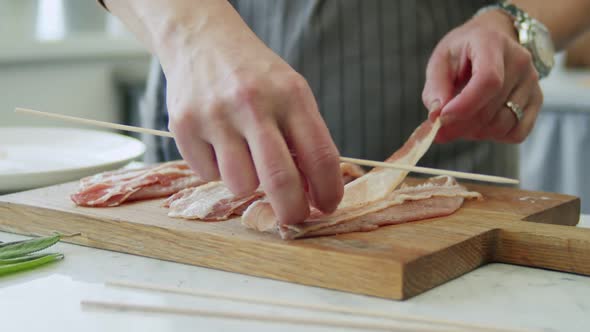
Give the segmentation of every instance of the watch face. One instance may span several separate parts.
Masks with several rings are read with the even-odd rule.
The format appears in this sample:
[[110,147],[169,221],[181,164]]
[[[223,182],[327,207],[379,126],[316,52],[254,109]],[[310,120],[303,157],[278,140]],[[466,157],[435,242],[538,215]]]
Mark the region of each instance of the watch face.
[[547,30],[537,26],[534,30],[535,35],[534,40],[536,52],[539,58],[543,64],[549,67],[552,67],[554,59],[554,55],[555,51],[551,37]]

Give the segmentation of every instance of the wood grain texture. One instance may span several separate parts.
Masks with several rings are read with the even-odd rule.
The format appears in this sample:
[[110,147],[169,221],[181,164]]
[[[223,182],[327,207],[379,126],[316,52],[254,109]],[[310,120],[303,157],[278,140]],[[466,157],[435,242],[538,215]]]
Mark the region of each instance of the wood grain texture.
[[70,183],[0,197],[0,230],[29,235],[46,235],[52,232],[74,233],[81,232],[82,236],[70,238],[65,241],[88,246],[292,282],[394,299],[406,299],[455,278],[488,262],[494,261],[534,266],[590,275],[590,230],[547,224],[576,225],[579,218],[580,201],[576,197],[547,193],[530,192],[504,187],[469,185],[471,189],[480,191],[486,198],[482,201],[467,201],[458,212],[450,216],[385,227],[372,232],[286,241],[273,234],[264,234],[246,229],[236,220],[208,223],[168,218],[160,200],[132,203],[113,208],[77,208],[68,198],[78,184]]

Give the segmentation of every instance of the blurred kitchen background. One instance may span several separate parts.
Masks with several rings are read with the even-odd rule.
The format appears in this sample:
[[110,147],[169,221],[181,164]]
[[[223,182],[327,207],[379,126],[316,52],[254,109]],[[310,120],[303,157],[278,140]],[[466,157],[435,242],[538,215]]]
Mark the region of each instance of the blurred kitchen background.
[[[40,125],[71,126],[67,123],[13,114],[14,107],[19,106],[107,121],[140,125],[138,119],[142,104],[151,102],[142,98],[148,75],[156,73],[157,67],[148,53],[117,19],[106,12],[93,0],[0,0],[0,126]],[[564,193],[582,197],[583,212],[590,213],[590,178],[585,169],[590,157],[590,35],[582,38],[567,52],[559,55],[557,68],[542,84],[545,96],[545,105],[532,134],[521,147],[521,179],[523,188]]]
[[51,112],[56,112],[114,122],[136,122],[140,97],[144,90],[150,63],[150,55],[116,18],[104,10],[93,0],[0,0],[0,92],[0,125],[39,125],[72,126],[68,123],[13,114],[14,107],[18,106]]

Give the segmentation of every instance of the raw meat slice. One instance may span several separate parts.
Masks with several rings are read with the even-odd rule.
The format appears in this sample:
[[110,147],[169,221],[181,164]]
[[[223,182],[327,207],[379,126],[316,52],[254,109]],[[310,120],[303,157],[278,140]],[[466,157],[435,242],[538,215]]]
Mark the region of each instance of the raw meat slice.
[[[376,207],[376,203],[384,199],[389,194],[404,180],[408,173],[407,171],[387,168],[375,168],[368,173],[345,185],[343,198],[336,211],[330,216],[336,223],[345,221],[341,216],[358,216],[358,212],[369,213],[374,211],[364,211],[363,207]],[[415,130],[406,143],[389,158],[385,162],[407,165],[415,165],[431,145],[440,127],[440,119],[433,122],[426,120]],[[242,216],[242,223],[251,228],[262,230],[277,224],[276,218],[269,203],[265,201],[259,201],[249,207]],[[317,219],[317,215],[322,215],[316,210],[312,210],[311,220]],[[260,218],[269,218],[264,221]]]
[[137,169],[127,169],[101,173],[80,180],[80,186],[77,192],[71,195],[71,200],[79,206],[98,207],[113,207],[129,201],[141,200],[165,197],[177,192],[182,189],[200,185],[205,183],[192,172],[186,163],[182,161],[175,161]]
[[[227,219],[234,215],[242,215],[247,208],[254,202],[265,196],[264,192],[260,188],[253,194],[246,197],[236,198],[229,189],[224,186],[222,182],[215,182],[195,188],[188,188],[179,192],[168,199],[163,205],[171,209],[168,215],[171,217],[177,217],[187,219],[214,220],[218,221]],[[364,174],[363,169],[356,165],[348,163],[341,163],[340,168],[342,176],[349,179],[355,179]]]
[[278,221],[270,204],[266,199],[262,199],[254,202],[246,209],[242,215],[241,219],[241,223],[248,228],[263,232],[271,231],[277,229]]
[[241,213],[245,207],[249,205],[263,196],[263,192],[259,191],[244,197],[237,197],[220,181],[215,181],[198,187],[185,189],[168,198],[163,205],[170,208],[168,216],[177,218],[194,219],[213,221],[227,220],[233,214]]
[[366,173],[363,168],[358,165],[346,162],[342,162],[341,164],[340,162],[340,169],[344,184],[346,184],[353,181],[358,178],[362,176]]
[[447,176],[439,176],[428,179],[425,183],[415,186],[405,186],[392,192],[384,199],[356,210],[337,210],[334,214],[319,216],[297,225],[280,225],[279,230],[282,238],[289,239],[321,235],[332,235],[341,233],[372,230],[381,226],[448,215],[456,211],[462,204],[465,199],[482,199],[481,194],[469,191],[464,187],[458,184],[454,178]]
[[[397,187],[404,179],[407,175],[409,171],[378,167],[373,169],[365,175],[349,183],[345,187],[344,196],[338,208],[346,208],[363,205],[383,198]],[[420,125],[412,134],[403,146],[399,149],[390,157],[385,162],[412,166],[416,165],[419,160],[430,147],[440,127],[440,119],[433,122],[427,120]]]
[[346,222],[309,231],[301,230],[300,231],[283,227],[279,228],[280,235],[284,239],[292,239],[308,237],[335,235],[344,233],[373,231],[381,226],[390,225],[419,220],[449,215],[456,211],[462,204],[464,199],[463,197],[433,197],[431,198],[413,201],[406,201],[402,204],[396,205],[381,211],[355,218]]

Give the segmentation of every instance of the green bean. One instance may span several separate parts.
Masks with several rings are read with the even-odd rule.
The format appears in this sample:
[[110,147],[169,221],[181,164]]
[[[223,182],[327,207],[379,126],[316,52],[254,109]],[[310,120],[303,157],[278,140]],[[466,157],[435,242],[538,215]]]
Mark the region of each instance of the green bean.
[[26,240],[7,243],[0,245],[0,259],[14,258],[22,256],[42,250],[51,246],[58,242],[62,236],[61,234],[57,234],[52,236],[47,237],[43,237]]
[[32,254],[19,257],[3,259],[0,259],[0,266],[14,264],[23,262],[36,259],[41,257],[44,256],[48,255],[48,253],[35,253],[37,254]]
[[4,247],[9,245],[13,245],[21,243],[29,240],[30,239],[26,239],[24,240],[17,241],[11,242],[0,242],[0,249]]
[[7,274],[21,271],[29,269],[43,265],[52,262],[60,260],[64,258],[64,254],[54,253],[49,254],[45,254],[41,256],[34,259],[12,264],[4,265],[0,265],[0,276]]

